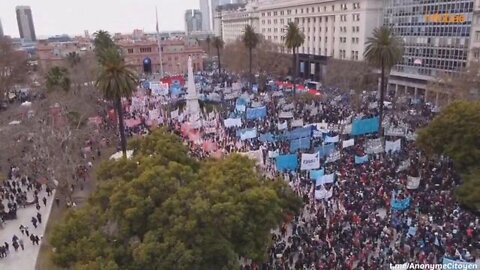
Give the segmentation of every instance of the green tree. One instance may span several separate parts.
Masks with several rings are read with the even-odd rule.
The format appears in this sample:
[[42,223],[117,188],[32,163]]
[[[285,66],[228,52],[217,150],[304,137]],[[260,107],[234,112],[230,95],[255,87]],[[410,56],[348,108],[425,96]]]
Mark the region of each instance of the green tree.
[[76,52],[70,52],[66,55],[66,59],[69,64],[70,67],[72,68],[79,64],[81,60],[81,59],[80,55]]
[[256,34],[254,28],[250,25],[246,25],[243,36],[242,35],[242,40],[249,53],[249,79],[250,83],[253,83],[252,64],[253,49],[255,49],[259,42],[259,37],[257,33]]
[[286,33],[284,37],[285,43],[286,48],[292,50],[292,75],[295,80],[296,75],[297,76],[298,76],[297,71],[297,53],[298,55],[297,49],[304,43],[305,39],[305,37],[298,26],[295,22],[289,22],[286,27]]
[[431,155],[445,155],[451,158],[455,163],[457,169],[462,172],[477,165],[480,158],[480,102],[474,102],[458,101],[448,106],[425,128],[419,131],[418,135],[417,143],[422,150]]
[[58,89],[60,89],[66,92],[70,90],[71,85],[71,81],[69,77],[69,73],[67,69],[62,67],[56,66],[51,68],[48,72],[45,77],[46,81],[46,86],[47,90],[52,91]]
[[480,166],[470,170],[470,172],[463,177],[463,184],[457,189],[455,194],[458,201],[464,205],[476,211],[480,210]]
[[126,143],[123,114],[122,98],[128,98],[132,96],[136,88],[137,81],[137,77],[135,74],[126,64],[118,49],[114,47],[102,50],[101,60],[102,59],[102,66],[96,82],[96,86],[103,94],[106,99],[112,101],[114,104],[118,118],[119,124],[119,132],[121,140],[121,146],[124,157],[126,157]]
[[53,233],[52,244],[56,249],[52,259],[60,267],[79,269],[106,269],[153,269],[239,269],[239,257],[250,258],[258,262],[265,261],[271,239],[270,231],[282,223],[286,215],[298,213],[302,202],[284,182],[267,180],[257,172],[253,161],[238,155],[233,155],[220,161],[197,162],[190,158],[187,150],[179,138],[160,128],[148,136],[131,142],[134,152],[132,159],[123,159],[117,162],[109,161],[103,164],[98,175],[100,184],[85,207],[68,215],[65,222],[59,223]]
[[391,29],[385,26],[382,26],[373,30],[372,36],[367,39],[364,55],[367,61],[379,68],[381,72],[380,101],[379,99],[379,116],[380,120],[379,127],[379,133],[382,134],[382,125],[384,106],[386,79],[386,74],[389,74],[392,67],[402,60],[404,50],[403,47],[403,41],[393,33]]
[[217,51],[218,65],[218,69],[220,75],[221,73],[221,65],[220,50],[223,49],[224,43],[224,41],[220,38],[222,37],[215,37],[213,40],[213,44]]
[[101,64],[105,61],[104,56],[105,58],[105,54],[104,51],[109,49],[112,48],[117,48],[110,34],[106,31],[102,30],[98,30],[98,31],[94,33],[94,51],[97,57],[97,59]]

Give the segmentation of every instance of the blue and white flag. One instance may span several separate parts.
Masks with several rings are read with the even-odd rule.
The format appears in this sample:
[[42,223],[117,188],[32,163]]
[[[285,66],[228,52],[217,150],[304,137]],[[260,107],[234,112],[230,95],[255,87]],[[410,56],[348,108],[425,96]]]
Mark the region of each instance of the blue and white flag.
[[339,140],[339,135],[333,137],[327,136],[326,135],[325,142],[326,143],[337,143]]
[[244,129],[240,131],[240,139],[243,140],[252,139],[257,137],[257,130],[255,129]]
[[320,179],[324,174],[324,169],[320,169],[318,170],[311,170],[310,173],[310,179],[314,180],[315,181],[321,180]]
[[363,164],[368,162],[369,160],[368,153],[367,155],[361,156],[355,156],[355,164]]

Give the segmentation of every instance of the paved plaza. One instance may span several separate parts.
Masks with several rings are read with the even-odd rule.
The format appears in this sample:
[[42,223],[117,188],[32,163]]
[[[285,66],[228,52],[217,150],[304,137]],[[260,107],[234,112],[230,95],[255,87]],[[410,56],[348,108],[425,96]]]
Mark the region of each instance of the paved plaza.
[[[39,193],[39,203],[41,207],[39,211],[36,210],[35,205],[30,205],[25,208],[19,208],[17,211],[17,219],[13,220],[7,220],[0,229],[0,245],[4,245],[6,241],[9,245],[9,252],[7,258],[0,258],[0,270],[34,270],[39,252],[42,240],[40,241],[39,245],[33,245],[31,240],[27,236],[22,234],[19,228],[20,225],[27,226],[30,234],[38,235],[41,238],[44,234],[55,197],[55,189],[50,197],[49,195],[48,197],[43,184],[42,189]],[[25,250],[22,250],[20,246],[16,252],[12,245],[12,238],[14,235],[23,240]],[[36,229],[31,222],[32,217],[36,216],[38,211],[42,217],[42,223],[37,225]],[[33,191],[27,192],[28,201],[33,201]],[[46,208],[42,201],[43,196],[47,199]],[[4,202],[6,208],[6,199]]]

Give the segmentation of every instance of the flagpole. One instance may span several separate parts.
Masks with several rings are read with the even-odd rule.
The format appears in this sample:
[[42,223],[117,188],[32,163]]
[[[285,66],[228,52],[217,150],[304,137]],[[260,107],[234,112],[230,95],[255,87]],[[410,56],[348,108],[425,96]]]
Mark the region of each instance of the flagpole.
[[158,22],[158,15],[157,6],[156,9],[156,23],[157,41],[158,49],[159,53],[160,71],[160,78],[163,78],[164,74],[163,69],[163,64],[162,51],[160,41],[159,25]]

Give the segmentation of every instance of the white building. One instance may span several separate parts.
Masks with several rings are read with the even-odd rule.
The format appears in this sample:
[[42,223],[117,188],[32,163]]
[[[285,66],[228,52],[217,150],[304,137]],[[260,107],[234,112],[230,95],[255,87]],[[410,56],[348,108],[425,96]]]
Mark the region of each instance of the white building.
[[200,11],[202,15],[202,30],[208,32],[212,31],[211,30],[211,16],[209,0],[200,0]]
[[264,0],[260,0],[258,8],[260,33],[267,39],[277,43],[283,44],[287,24],[292,21],[296,22],[305,35],[305,41],[298,53],[327,56],[339,59],[362,60],[366,41],[374,29],[382,24],[383,0]]
[[222,23],[221,32],[221,36],[225,43],[233,42],[242,36],[245,28],[247,25],[251,25],[258,34],[260,30],[259,27],[259,17],[257,11],[256,13],[257,6],[253,4],[252,5],[248,4],[245,8],[241,8],[237,10],[227,10],[222,12],[221,25]]

